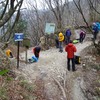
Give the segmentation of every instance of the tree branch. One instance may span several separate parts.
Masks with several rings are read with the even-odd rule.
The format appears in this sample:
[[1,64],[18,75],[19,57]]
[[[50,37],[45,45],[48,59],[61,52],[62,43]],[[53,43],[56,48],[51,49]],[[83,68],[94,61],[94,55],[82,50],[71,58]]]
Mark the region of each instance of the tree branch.
[[[16,24],[19,18],[19,15],[20,15],[20,9],[22,4],[22,1],[17,12],[16,18],[12,26],[11,26],[11,28],[8,29],[5,34],[0,38],[1,41],[5,35],[9,34],[9,36],[8,38],[7,41],[9,41],[10,37],[12,33],[12,31],[15,26],[15,24]],[[23,1],[23,0],[22,0]],[[10,33],[10,34],[9,33]]]
[[9,20],[16,10],[19,5],[20,4],[24,1],[22,0],[20,0],[13,10],[10,8],[9,12],[6,14],[2,20],[0,20],[0,27],[1,27]]
[[100,12],[95,9],[95,7],[94,7],[92,2],[90,1],[92,0],[87,0],[90,2],[91,6],[94,10],[96,13],[100,14]]
[[6,3],[5,7],[0,17],[0,21],[2,19],[6,11],[8,3],[9,3],[9,0],[7,0]]

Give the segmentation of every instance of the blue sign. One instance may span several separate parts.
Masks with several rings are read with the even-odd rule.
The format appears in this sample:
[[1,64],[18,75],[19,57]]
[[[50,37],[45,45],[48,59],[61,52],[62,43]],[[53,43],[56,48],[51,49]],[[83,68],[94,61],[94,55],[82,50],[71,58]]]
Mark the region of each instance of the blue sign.
[[17,41],[23,41],[24,35],[23,33],[15,33],[14,40]]
[[50,34],[55,32],[55,23],[47,23],[46,22],[45,33]]

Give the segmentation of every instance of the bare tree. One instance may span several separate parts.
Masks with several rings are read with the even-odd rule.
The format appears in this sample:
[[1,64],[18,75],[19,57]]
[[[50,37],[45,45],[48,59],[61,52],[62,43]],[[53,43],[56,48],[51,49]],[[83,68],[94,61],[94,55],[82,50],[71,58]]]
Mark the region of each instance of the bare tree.
[[76,1],[74,0],[73,1],[77,8],[80,13],[81,14],[84,21],[87,26],[88,27],[89,27],[88,23],[83,13],[81,6],[81,0],[78,0],[76,4]]
[[42,10],[41,8],[41,10],[39,9],[37,1],[36,0],[33,2],[27,2],[27,6],[30,7],[27,9],[29,9],[26,13],[26,18],[28,22],[29,26],[28,24],[28,29],[29,37],[31,38],[32,42],[33,45],[37,45],[39,42],[40,37],[44,35],[45,34],[44,30],[45,28],[45,24],[48,20],[52,20],[50,18],[50,16],[52,16],[47,10],[46,6],[45,8],[45,4],[42,0],[41,3]]
[[[99,9],[98,9],[100,5],[99,1],[100,3],[100,1],[96,0],[95,1],[93,0],[88,0],[89,8],[90,12],[90,16],[93,22],[94,21],[97,19],[98,19],[98,15],[100,15]],[[98,5],[99,5],[99,6],[98,7]]]
[[[91,31],[93,30],[90,28],[88,23],[85,17],[81,7],[81,0],[76,0],[78,1],[74,0],[73,1],[81,15],[82,15],[82,17],[86,25],[89,29],[92,34],[95,34]],[[92,0],[88,1],[91,3],[92,7],[95,11],[97,11],[96,8],[93,7],[93,3],[90,1]],[[95,45],[98,45],[94,42],[96,41],[93,39],[93,43],[96,48],[97,46]]]
[[8,8],[9,4],[9,0],[5,0],[7,1],[1,2],[5,4],[4,7],[3,11],[1,12],[0,19],[0,28],[1,28],[8,23],[8,21],[13,17],[11,16],[15,15],[15,11],[17,13],[16,16],[15,20],[13,21],[10,28],[7,28],[5,34],[4,32],[2,37],[0,37],[0,39],[1,41],[4,36],[9,34],[9,37],[7,37],[7,41],[4,41],[8,43],[9,43],[10,37],[12,33],[13,27],[14,29],[15,24],[18,20],[20,13],[20,9],[22,5],[23,1],[24,0],[18,0],[20,1],[16,0],[18,1],[16,5],[14,5],[14,1],[12,5],[10,5],[10,8]]
[[63,27],[63,22],[62,24],[63,19],[63,16],[66,4],[66,0],[45,0],[45,1],[48,6],[48,7],[53,13],[55,17],[57,23],[57,27],[58,29],[62,29]]

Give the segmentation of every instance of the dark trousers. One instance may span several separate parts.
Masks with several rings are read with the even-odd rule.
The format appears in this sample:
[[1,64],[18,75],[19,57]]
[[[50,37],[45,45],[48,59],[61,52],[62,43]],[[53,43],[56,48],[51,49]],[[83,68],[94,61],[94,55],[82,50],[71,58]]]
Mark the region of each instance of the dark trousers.
[[61,41],[59,41],[59,52],[63,52],[63,42]]
[[35,51],[34,53],[35,57],[39,58],[39,52]]
[[67,36],[66,39],[66,43],[67,45],[70,41],[70,36]]
[[98,39],[97,38],[97,36],[98,32],[94,32],[94,40]]
[[72,71],[75,71],[75,59],[73,58],[67,58],[67,68],[70,72],[70,59],[72,63]]
[[82,43],[84,39],[83,37],[80,37],[80,43]]
[[59,40],[55,40],[56,44],[56,48],[59,48]]

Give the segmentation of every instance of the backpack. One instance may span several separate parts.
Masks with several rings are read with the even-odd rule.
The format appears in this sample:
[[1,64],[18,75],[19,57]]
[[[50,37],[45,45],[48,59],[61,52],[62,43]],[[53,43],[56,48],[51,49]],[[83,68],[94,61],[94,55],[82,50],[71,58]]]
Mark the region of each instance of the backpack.
[[94,32],[98,33],[99,31],[97,24],[95,23],[96,24],[92,26],[92,30],[94,30]]
[[75,55],[75,64],[80,64],[80,56]]
[[79,40],[73,40],[73,44],[79,43]]
[[96,26],[97,25],[99,32],[100,30],[100,23],[98,22],[96,22]]

